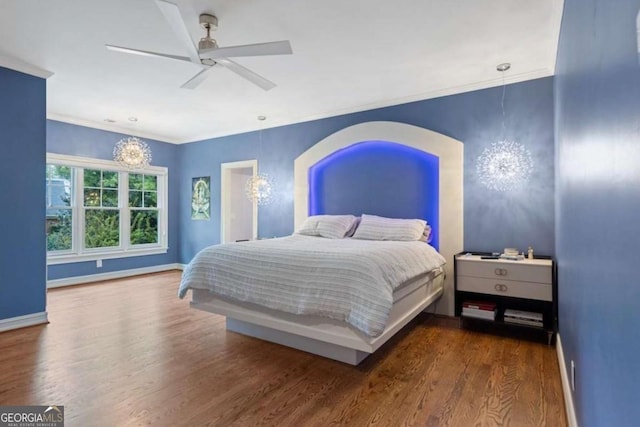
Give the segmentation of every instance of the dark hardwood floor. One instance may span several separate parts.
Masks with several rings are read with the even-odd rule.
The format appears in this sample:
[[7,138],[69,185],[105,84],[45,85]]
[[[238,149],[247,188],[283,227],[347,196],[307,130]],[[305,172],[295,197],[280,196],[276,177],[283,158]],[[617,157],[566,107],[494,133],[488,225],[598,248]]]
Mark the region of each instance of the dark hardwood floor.
[[360,366],[355,367],[226,331],[223,317],[190,309],[187,302],[176,297],[181,272],[170,272],[48,291],[49,324],[0,333],[0,405],[35,404],[65,406],[66,426],[137,425],[172,426],[220,425],[315,426],[341,425],[350,426],[566,426],[561,384],[555,349],[544,344],[457,329],[452,323],[423,313]]

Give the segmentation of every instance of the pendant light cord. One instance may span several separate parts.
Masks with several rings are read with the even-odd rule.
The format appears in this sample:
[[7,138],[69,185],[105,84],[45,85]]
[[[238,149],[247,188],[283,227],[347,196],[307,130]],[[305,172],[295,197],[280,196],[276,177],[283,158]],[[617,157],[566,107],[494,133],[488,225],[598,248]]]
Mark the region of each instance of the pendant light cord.
[[503,140],[506,140],[506,117],[504,104],[506,91],[506,87],[504,74],[506,70],[502,71],[501,70],[502,75],[502,79],[503,87],[501,103],[502,113],[502,126]]

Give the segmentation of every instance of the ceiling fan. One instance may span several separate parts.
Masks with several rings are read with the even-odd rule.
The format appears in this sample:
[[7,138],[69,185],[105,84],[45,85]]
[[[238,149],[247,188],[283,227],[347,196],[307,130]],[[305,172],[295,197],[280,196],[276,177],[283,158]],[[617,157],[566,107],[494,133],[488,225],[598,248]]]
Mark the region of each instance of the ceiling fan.
[[203,69],[182,85],[181,88],[194,89],[206,79],[214,65],[221,65],[265,90],[271,90],[276,84],[239,64],[229,59],[229,57],[239,57],[292,54],[292,50],[288,40],[226,47],[218,47],[216,40],[211,37],[211,31],[217,29],[218,21],[216,16],[208,14],[201,14],[199,18],[200,25],[206,30],[206,36],[201,39],[196,49],[176,4],[163,0],[154,0],[174,32],[181,41],[187,50],[188,56],[180,56],[111,45],[105,45],[109,50],[145,56],[166,58],[183,62],[194,63]]

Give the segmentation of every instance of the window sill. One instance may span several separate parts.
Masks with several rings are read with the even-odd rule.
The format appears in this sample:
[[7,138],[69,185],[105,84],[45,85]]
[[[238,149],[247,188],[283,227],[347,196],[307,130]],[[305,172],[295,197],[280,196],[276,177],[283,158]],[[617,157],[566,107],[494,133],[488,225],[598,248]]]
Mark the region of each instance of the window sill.
[[75,263],[91,261],[110,259],[124,258],[142,256],[164,254],[168,252],[168,247],[153,247],[155,248],[132,249],[126,250],[85,253],[80,255],[76,254],[70,254],[47,256],[47,265],[53,265],[71,263]]

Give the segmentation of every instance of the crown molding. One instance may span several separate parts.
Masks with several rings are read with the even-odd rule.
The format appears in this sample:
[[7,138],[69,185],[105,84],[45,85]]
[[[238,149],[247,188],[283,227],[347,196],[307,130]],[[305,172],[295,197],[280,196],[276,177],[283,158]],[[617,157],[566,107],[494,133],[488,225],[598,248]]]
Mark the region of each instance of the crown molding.
[[16,71],[34,76],[40,78],[47,79],[53,75],[54,73],[23,61],[15,57],[0,53],[0,66],[6,68]]

